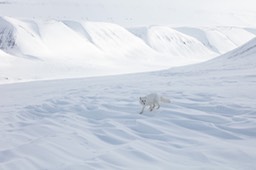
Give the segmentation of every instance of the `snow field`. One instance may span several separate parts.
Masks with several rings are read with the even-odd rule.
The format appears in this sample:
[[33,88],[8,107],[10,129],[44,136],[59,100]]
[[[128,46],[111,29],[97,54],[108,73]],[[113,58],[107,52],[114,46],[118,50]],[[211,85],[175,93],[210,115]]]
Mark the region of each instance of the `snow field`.
[[[4,85],[0,85],[1,98],[0,141],[0,168],[4,170],[25,169],[46,169],[50,170],[77,169],[169,169],[183,170],[188,169],[217,169],[234,170],[255,169],[254,161],[256,157],[255,142],[256,133],[255,110],[255,97],[256,67],[241,67],[253,62],[255,39],[244,46],[214,60],[198,65],[149,73],[68,80],[42,81]],[[138,98],[152,92],[156,92],[172,100],[172,104],[162,104],[159,110],[153,112],[145,111],[143,115],[138,114],[141,109]],[[224,61],[229,64],[225,67],[220,67]]]
[[[73,0],[41,1],[33,2],[29,0],[7,0],[0,3],[0,150],[0,170],[96,170],[100,169],[119,170],[143,169],[154,170],[197,170],[201,169],[214,170],[254,170],[256,157],[256,105],[256,63],[255,14],[254,4],[247,7],[230,0],[225,1],[226,6],[216,0],[213,4],[200,0],[195,1],[187,7],[183,1],[162,0],[149,3],[145,0],[124,2],[113,0],[106,1],[100,0],[89,1]],[[171,104],[162,104],[158,110],[151,112],[146,109],[140,116],[141,107],[138,98],[153,92],[158,93],[171,100]],[[195,65],[170,69],[168,68],[200,62],[205,62]],[[245,0],[244,4],[252,4],[252,0]],[[156,8],[161,12],[152,15]],[[229,25],[221,27],[215,25]]]

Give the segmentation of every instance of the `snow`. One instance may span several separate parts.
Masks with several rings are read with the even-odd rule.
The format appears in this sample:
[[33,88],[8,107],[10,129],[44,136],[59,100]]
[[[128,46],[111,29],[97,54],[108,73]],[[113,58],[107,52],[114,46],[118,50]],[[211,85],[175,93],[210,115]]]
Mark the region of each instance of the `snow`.
[[134,28],[130,30],[136,35],[140,37],[152,48],[159,52],[168,54],[175,57],[177,60],[179,59],[187,61],[191,59],[191,54],[193,54],[194,60],[199,59],[201,62],[205,56],[208,60],[210,57],[208,56],[216,56],[216,53],[213,52],[207,48],[200,42],[194,38],[186,35],[174,30],[174,29],[164,26],[153,26],[143,31],[142,29],[138,29]]
[[[173,42],[173,47],[167,50],[168,52],[156,50],[150,46],[142,39],[138,37],[125,28],[113,23],[94,22],[63,20],[65,21],[51,20],[42,20],[38,19],[30,20],[29,19],[23,20],[15,18],[5,17],[1,17],[1,31],[0,35],[2,40],[0,47],[2,51],[16,57],[12,57],[8,64],[11,67],[5,68],[1,67],[2,77],[7,77],[9,81],[0,81],[5,83],[14,82],[9,80],[20,81],[79,77],[84,77],[130,73],[157,70],[173,66],[184,65],[207,60],[216,55],[210,50],[205,47],[198,41],[192,42],[192,45],[183,45],[177,50],[177,45]],[[169,35],[189,42],[192,38],[177,32],[175,32]],[[151,43],[159,43],[153,34]],[[177,55],[178,50],[182,51],[184,49],[185,52]],[[200,50],[196,52],[197,46]],[[162,43],[168,44],[167,41]]]
[[222,54],[234,49],[242,45],[243,45],[250,40],[256,36],[248,30],[244,28],[234,27],[222,27],[218,26],[220,27],[202,27],[198,28],[188,27],[182,27],[176,28],[177,30],[196,38],[206,46],[216,52],[220,54]]
[[256,36],[253,32],[253,28],[227,27],[179,27],[159,26],[137,27],[126,28],[114,23],[102,22],[95,22],[83,20],[31,19],[21,19],[9,17],[1,17],[0,36],[2,40],[0,43],[0,49],[11,57],[4,63],[10,67],[0,67],[1,75],[0,83],[10,83],[20,81],[42,80],[86,77],[132,73],[161,70],[173,67],[202,62],[210,59],[240,46]]
[[[217,0],[213,1],[201,0],[188,1],[162,0],[141,1],[97,0],[0,0],[0,145],[0,170],[85,170],[108,169],[128,170],[132,169],[191,170],[205,169],[210,170],[255,170],[256,150],[256,95],[256,45],[255,0]],[[143,114],[139,114],[142,108],[138,98],[152,93],[156,93],[171,101],[171,103],[162,103],[160,108],[151,112],[146,108]]]
[[[6,170],[27,169],[33,170],[44,169],[52,170],[75,169],[168,169],[184,170],[189,169],[205,169],[242,170],[255,168],[256,151],[255,146],[256,138],[255,99],[256,89],[256,60],[255,56],[256,40],[253,39],[241,47],[212,60],[200,64],[154,72],[67,80],[41,81],[0,85],[1,101],[0,106],[0,169]],[[153,112],[145,111],[142,115],[138,114],[141,109],[138,98],[154,91],[170,99],[173,103],[161,105],[159,110]]]

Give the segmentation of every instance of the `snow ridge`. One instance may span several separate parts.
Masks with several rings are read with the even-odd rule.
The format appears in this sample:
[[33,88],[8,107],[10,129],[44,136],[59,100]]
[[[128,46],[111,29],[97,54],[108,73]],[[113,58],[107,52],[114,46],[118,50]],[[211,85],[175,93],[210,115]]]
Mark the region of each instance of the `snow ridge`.
[[211,27],[213,28],[205,27],[198,28],[188,27],[179,27],[181,28],[176,28],[177,30],[196,38],[206,46],[216,52],[220,54],[222,54],[234,49],[244,44],[256,36],[252,33],[243,28],[233,27]]
[[[111,23],[63,20],[36,20],[28,19],[24,20],[7,17],[1,17],[1,23],[0,34],[1,38],[0,49],[5,53],[12,57],[6,60],[8,67],[0,67],[0,69],[4,74],[0,77],[8,77],[9,80],[26,80],[66,78],[118,74],[140,72],[157,70],[205,61],[237,47],[256,36],[242,28],[217,28],[215,32],[208,29],[194,28],[173,28],[166,26],[160,26],[142,27],[126,29],[116,24]],[[1,58],[9,58],[4,53]],[[243,39],[239,40],[238,37],[242,35]],[[230,47],[226,44],[232,44]],[[14,68],[17,70],[15,73]]]

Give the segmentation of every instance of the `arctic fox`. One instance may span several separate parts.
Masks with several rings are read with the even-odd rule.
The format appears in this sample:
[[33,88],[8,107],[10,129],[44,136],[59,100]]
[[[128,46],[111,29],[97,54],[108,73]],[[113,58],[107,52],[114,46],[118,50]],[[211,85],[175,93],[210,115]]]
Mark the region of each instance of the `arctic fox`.
[[151,94],[150,94],[144,97],[140,97],[139,100],[140,104],[143,106],[141,111],[140,114],[142,114],[146,106],[149,106],[149,110],[152,111],[153,111],[153,109],[157,106],[156,110],[157,109],[161,108],[160,107],[160,103],[168,103],[172,102],[170,100],[158,95],[159,94],[153,93]]

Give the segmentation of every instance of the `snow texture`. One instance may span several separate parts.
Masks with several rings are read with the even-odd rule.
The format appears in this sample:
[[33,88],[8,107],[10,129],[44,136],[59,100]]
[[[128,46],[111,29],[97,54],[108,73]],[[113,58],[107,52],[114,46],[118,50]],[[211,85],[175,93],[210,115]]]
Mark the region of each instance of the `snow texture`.
[[[0,170],[7,170],[170,170],[255,170],[256,150],[256,29],[256,15],[255,0],[207,0],[150,0],[132,0],[126,1],[110,0],[0,0]],[[172,101],[170,103],[163,103],[159,109],[151,112],[145,108],[144,114],[139,114],[142,108],[138,98],[152,93],[156,93]]]

